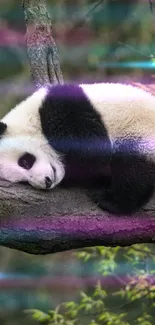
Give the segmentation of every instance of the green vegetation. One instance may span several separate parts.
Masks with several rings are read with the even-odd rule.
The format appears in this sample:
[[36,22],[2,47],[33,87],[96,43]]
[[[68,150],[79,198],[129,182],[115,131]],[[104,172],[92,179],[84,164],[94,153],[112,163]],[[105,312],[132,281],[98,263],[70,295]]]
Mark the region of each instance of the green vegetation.
[[[95,260],[97,264],[98,274],[102,276],[92,291],[87,293],[81,291],[78,302],[70,301],[66,302],[59,305],[54,309],[47,312],[43,312],[36,310],[28,310],[27,312],[32,313],[34,319],[39,323],[47,325],[117,325],[150,325],[154,324],[155,310],[155,277],[153,276],[155,267],[154,247],[145,245],[135,245],[128,248],[122,248],[118,247],[114,248],[108,248],[100,247],[90,248],[76,253],[77,257],[86,263],[90,260]],[[101,284],[102,280],[107,278],[111,281],[115,279],[117,283],[117,289],[112,287],[110,288]],[[121,268],[123,268],[129,261],[130,269],[122,272]],[[150,256],[151,258],[151,266],[150,263]]]

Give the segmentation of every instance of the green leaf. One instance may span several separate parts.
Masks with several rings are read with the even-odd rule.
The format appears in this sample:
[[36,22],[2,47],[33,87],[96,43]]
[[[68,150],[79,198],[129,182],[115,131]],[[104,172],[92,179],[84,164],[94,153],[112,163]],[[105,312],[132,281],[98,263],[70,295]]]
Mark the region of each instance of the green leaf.
[[32,317],[38,321],[41,322],[49,321],[51,317],[50,316],[50,315],[39,310],[35,309],[28,309],[30,310],[25,310],[25,312],[30,313],[32,313]]

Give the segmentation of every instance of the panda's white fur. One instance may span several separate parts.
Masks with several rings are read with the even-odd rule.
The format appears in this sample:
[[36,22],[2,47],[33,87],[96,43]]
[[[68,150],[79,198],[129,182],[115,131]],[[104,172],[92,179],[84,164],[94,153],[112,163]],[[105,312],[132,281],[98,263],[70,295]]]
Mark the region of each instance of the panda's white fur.
[[81,85],[95,109],[100,113],[103,121],[106,125],[110,136],[114,139],[120,137],[127,137],[128,132],[130,137],[131,134],[144,137],[146,139],[150,137],[155,136],[155,98],[152,94],[134,86],[116,83],[100,83],[102,84],[85,85]]
[[[45,178],[48,177],[52,180],[50,187],[51,189],[60,183],[65,176],[65,170],[66,166],[63,162],[62,157],[63,153],[52,146],[49,142],[48,136],[43,131],[41,120],[40,109],[45,101],[49,92],[49,88],[41,88],[9,112],[1,121],[7,125],[5,132],[1,135],[0,144],[0,177],[8,180],[12,182],[27,181],[33,186],[39,188],[46,188]],[[104,126],[107,130],[109,139],[111,144],[120,139],[141,138],[140,147],[144,155],[154,163],[155,159],[155,97],[149,93],[139,88],[128,85],[108,83],[100,83],[98,84],[82,84],[78,86],[83,92],[86,97],[89,101],[92,110],[98,114]],[[37,158],[35,163],[30,170],[26,170],[20,167],[17,162],[20,157],[25,152],[32,153]],[[70,90],[66,90],[65,96],[67,96],[67,91],[72,98],[72,106],[74,106],[74,86],[70,85]],[[68,128],[68,115],[66,106],[66,117],[64,112],[63,128]],[[82,105],[79,104],[79,117],[84,114]],[[60,105],[56,102],[58,109],[58,114],[63,100],[63,96],[60,91],[61,100]],[[55,123],[54,118],[51,123],[49,112],[49,123],[51,128],[54,129],[53,123]],[[51,95],[55,88],[51,86],[50,89]],[[75,104],[78,105],[76,95],[75,97]],[[96,115],[94,118],[94,126],[96,122]],[[45,127],[50,127],[46,121]],[[52,98],[51,100],[51,113],[52,111]],[[45,110],[46,103],[42,110]],[[76,122],[74,117],[73,123]],[[85,119],[89,119],[88,115]],[[79,126],[75,124],[75,128]],[[73,96],[72,93],[72,86],[73,88]],[[85,128],[85,122],[83,124]]]

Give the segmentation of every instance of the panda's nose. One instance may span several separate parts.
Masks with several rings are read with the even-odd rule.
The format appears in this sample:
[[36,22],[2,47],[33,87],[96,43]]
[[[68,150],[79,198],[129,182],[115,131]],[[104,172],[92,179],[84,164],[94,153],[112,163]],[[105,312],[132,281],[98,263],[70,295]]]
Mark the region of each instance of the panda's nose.
[[45,177],[45,179],[46,189],[50,188],[52,184],[52,181],[49,177]]

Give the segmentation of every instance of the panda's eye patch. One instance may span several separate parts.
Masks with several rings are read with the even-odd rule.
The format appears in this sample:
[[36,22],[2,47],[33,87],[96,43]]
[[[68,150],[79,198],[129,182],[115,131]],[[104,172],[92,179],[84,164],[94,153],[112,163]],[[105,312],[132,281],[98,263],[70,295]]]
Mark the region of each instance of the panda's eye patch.
[[34,164],[36,160],[36,157],[33,155],[29,153],[25,153],[19,158],[18,163],[18,165],[23,168],[28,170],[31,169]]

